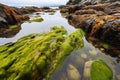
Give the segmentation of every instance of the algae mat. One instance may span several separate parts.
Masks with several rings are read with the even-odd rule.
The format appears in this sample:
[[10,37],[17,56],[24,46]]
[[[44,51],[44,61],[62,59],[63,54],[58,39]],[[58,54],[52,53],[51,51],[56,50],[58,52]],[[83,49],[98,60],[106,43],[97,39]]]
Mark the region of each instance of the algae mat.
[[31,34],[27,36],[20,38],[17,42],[13,43],[9,43],[2,46],[0,46],[0,80],[36,80],[49,79],[50,75],[55,71],[57,67],[59,67],[66,57],[74,50],[84,46],[83,40],[82,37],[82,31],[80,30],[79,29],[69,35],[65,29],[63,27],[59,28],[55,26],[55,27],[52,28],[50,32],[41,34]]

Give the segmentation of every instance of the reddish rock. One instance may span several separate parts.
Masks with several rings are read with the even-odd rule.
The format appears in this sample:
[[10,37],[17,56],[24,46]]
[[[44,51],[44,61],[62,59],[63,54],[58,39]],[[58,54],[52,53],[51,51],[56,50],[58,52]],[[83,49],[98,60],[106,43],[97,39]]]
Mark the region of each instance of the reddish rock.
[[67,8],[61,8],[60,11],[61,13],[65,13],[69,11]]
[[69,6],[69,11],[70,15],[68,16],[68,20],[70,24],[71,24],[77,28],[79,28],[79,27],[86,31],[88,34],[88,36],[96,37],[97,38],[101,39],[101,40],[111,44],[111,45],[116,46],[120,46],[120,3],[118,0],[117,2],[109,3],[99,4],[101,3],[94,5],[90,5],[80,6],[82,5],[76,7],[76,5]]
[[0,4],[0,24],[1,22],[0,26],[3,28],[8,28],[8,25],[13,25],[18,23],[24,20],[28,20],[30,18],[28,17],[30,16],[21,14],[17,11],[16,10],[16,9],[12,7],[10,7],[6,5]]

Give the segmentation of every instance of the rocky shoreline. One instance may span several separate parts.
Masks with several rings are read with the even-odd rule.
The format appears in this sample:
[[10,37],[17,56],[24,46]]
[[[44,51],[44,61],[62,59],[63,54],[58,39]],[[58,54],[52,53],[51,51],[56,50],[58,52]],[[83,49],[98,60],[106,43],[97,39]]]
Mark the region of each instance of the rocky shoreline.
[[22,8],[13,7],[2,4],[0,4],[0,29],[5,28],[9,28],[10,25],[16,25],[26,20],[29,20],[29,15],[27,14],[30,14],[34,12],[39,12],[43,11],[50,12],[54,12],[54,10],[48,7],[44,7],[40,8],[32,6],[33,7],[20,7]]
[[[106,42],[112,46],[113,47],[114,45],[113,51],[112,49],[113,53],[115,51],[119,51],[115,54],[119,54],[120,50],[120,20],[120,1],[116,0],[103,0],[105,1],[99,0],[94,0],[96,1],[92,0],[69,0],[68,4],[67,2],[67,6],[65,9],[65,7],[61,9],[61,12],[64,13],[68,12],[69,14],[67,16],[68,22],[72,25],[77,28],[82,28],[87,34],[87,39],[89,40],[93,40],[94,42],[93,37],[98,39],[104,42]],[[79,2],[76,2],[77,1]]]

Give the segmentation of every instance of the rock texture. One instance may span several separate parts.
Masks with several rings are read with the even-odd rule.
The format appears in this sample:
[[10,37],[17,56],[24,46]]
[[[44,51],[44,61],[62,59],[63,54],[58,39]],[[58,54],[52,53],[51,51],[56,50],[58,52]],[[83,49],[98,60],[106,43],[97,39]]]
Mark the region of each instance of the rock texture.
[[10,7],[6,5],[0,4],[0,28],[8,28],[8,25],[13,25],[18,23],[24,20],[28,20],[29,18],[29,16],[27,15],[25,15],[21,14],[18,10],[15,9],[17,8]]
[[0,47],[0,64],[2,64],[0,67],[0,80],[45,80],[49,80],[50,75],[55,71],[57,67],[61,65],[61,64],[64,60],[73,50],[83,47],[84,45],[82,37],[81,30],[77,30],[74,32],[68,35],[66,30],[63,27],[59,28],[55,27],[53,27],[51,32],[40,34],[31,34],[27,36],[23,37],[16,42],[14,43],[9,43]]
[[29,15],[26,15],[34,12],[39,12],[43,11],[54,12],[54,10],[48,7],[39,8],[37,7],[31,6],[33,7],[26,7],[18,8],[9,6],[2,4],[0,4],[0,28],[9,28],[9,25],[14,25],[24,21],[24,20],[28,20],[29,19]]
[[[75,5],[68,5],[70,6],[65,9],[68,9],[69,14],[68,17],[68,22],[77,28],[81,28],[84,29],[85,32],[87,32],[89,37],[95,37],[110,44],[114,46],[118,46],[119,48],[120,44],[120,1],[114,0],[116,1],[112,0],[95,0],[96,1],[100,1],[98,2],[94,4],[93,5],[94,0],[79,0],[81,1]],[[90,4],[85,4],[83,5],[82,3],[88,2],[90,1]],[[70,2],[71,0],[69,1]],[[75,0],[72,0],[73,1]]]

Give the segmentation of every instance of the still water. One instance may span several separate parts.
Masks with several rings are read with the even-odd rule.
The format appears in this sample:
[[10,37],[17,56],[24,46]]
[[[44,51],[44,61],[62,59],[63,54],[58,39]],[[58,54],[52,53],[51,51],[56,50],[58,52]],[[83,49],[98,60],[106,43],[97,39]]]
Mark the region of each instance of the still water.
[[[99,50],[99,49],[94,47],[91,43],[87,42],[85,38],[83,36],[84,42],[84,47],[81,49],[76,50],[71,53],[72,54],[68,56],[63,63],[55,72],[56,73],[53,73],[50,79],[51,80],[74,80],[72,79],[71,79],[71,69],[70,69],[72,66],[73,70],[74,73],[74,70],[78,72],[74,74],[72,74],[72,75],[77,76],[75,75],[80,75],[80,79],[78,80],[84,80],[83,78],[85,77],[83,76],[84,70],[84,66],[87,61],[94,60],[102,59],[112,70],[114,74],[114,79],[112,80],[120,80],[120,64],[116,62],[116,58],[110,57],[112,56],[107,55]],[[30,15],[30,17],[31,19],[37,16],[40,16],[45,20],[41,22],[31,22],[33,23],[23,22],[25,23],[21,24],[21,28],[15,35],[10,38],[0,38],[0,45],[3,45],[10,42],[14,42],[18,40],[21,37],[29,34],[36,33],[42,33],[50,31],[50,29],[52,26],[56,26],[61,27],[59,26],[64,26],[65,28],[68,32],[69,33],[73,32],[76,29],[73,26],[69,25],[66,19],[62,16],[61,15],[59,11],[60,10],[57,10],[54,15],[49,15],[49,13],[42,12],[41,11],[39,15],[36,15],[36,13]]]
[[[30,34],[35,33],[39,33],[46,32],[50,31],[50,27],[54,26],[58,26],[59,27],[64,26],[65,28],[68,32],[69,33],[75,30],[74,27],[73,27],[70,25],[68,23],[66,19],[62,17],[59,11],[56,11],[54,15],[48,15],[51,13],[46,13],[42,12],[40,15],[44,20],[45,21],[39,22],[33,22],[31,23],[25,22],[22,24],[21,25],[21,29],[22,30],[18,31],[18,33],[11,38],[0,38],[0,45],[6,44],[6,43],[10,42],[14,42],[20,38],[20,37]],[[31,14],[30,17],[32,18],[36,16],[40,16],[39,15],[33,14]]]

